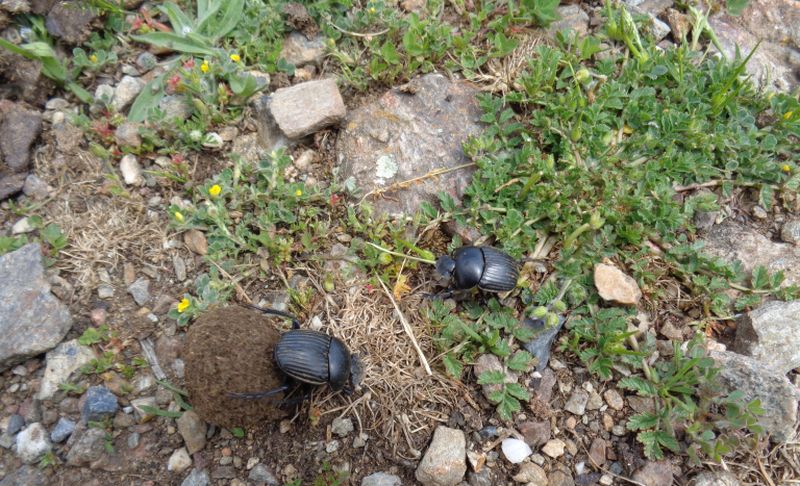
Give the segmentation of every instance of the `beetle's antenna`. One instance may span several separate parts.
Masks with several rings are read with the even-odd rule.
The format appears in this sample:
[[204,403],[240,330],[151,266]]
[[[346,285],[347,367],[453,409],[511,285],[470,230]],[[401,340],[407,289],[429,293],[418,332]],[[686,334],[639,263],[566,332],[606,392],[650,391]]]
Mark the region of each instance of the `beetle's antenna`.
[[264,308],[251,304],[241,304],[247,307],[257,310],[267,314],[277,315],[279,316],[288,318],[292,320],[292,329],[299,329],[300,325],[299,320],[292,314],[282,311],[270,308]]

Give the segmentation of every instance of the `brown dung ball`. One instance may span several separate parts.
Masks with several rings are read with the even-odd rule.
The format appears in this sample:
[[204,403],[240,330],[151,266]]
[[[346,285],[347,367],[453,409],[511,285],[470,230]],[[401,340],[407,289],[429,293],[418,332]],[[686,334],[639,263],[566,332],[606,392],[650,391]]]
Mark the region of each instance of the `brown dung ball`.
[[227,394],[271,390],[284,384],[285,376],[274,363],[273,350],[280,337],[270,318],[257,311],[238,306],[212,309],[198,318],[188,331],[184,352],[186,386],[194,409],[205,421],[225,427],[249,426],[260,422],[282,418],[286,414],[275,406],[283,397],[282,393],[260,400],[253,400],[230,398]]

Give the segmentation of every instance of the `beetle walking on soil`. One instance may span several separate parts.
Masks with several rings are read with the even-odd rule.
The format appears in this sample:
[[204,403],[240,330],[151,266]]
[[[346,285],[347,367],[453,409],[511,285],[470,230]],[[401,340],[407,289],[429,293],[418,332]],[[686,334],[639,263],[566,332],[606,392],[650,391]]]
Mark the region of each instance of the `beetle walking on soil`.
[[[282,334],[274,349],[274,357],[277,367],[291,379],[302,384],[319,385],[329,385],[333,391],[343,390],[348,393],[361,382],[361,362],[357,355],[352,355],[346,345],[339,339],[319,331],[300,329],[299,321],[291,314],[273,309],[267,309],[249,305],[251,307],[262,312],[292,319],[292,329]],[[293,385],[288,383],[271,390],[249,393],[229,393],[230,398],[251,399],[262,399],[289,390]]]
[[509,291],[515,288],[519,275],[519,265],[512,257],[496,249],[489,247],[464,246],[454,251],[453,256],[443,255],[436,260],[436,272],[449,283],[448,294],[454,291],[467,290],[477,287],[482,290],[492,292],[502,292]]

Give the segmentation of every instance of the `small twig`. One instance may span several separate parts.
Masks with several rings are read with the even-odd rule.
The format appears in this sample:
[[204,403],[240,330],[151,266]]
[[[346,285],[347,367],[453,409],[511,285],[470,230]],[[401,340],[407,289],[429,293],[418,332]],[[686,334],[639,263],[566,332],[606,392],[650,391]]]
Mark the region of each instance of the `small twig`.
[[715,187],[725,182],[721,180],[713,180],[702,183],[695,183],[684,186],[676,186],[673,188],[675,192],[684,192],[688,191],[702,188]]
[[775,486],[774,482],[772,480],[767,474],[761,460],[760,456],[756,455],[756,460],[760,473],[770,486]]
[[237,291],[237,294],[243,298],[248,302],[246,303],[252,304],[253,300],[249,297],[245,291],[238,282],[215,261],[212,259],[208,259],[223,275],[233,283]]
[[389,298],[393,305],[404,329],[410,339],[428,376],[433,374],[425,356],[418,343],[409,323],[408,323],[391,293],[382,280],[378,276],[378,280],[386,294]]
[[380,31],[372,33],[360,33],[356,32],[348,31],[339,27],[332,21],[328,19],[329,24],[335,29],[345,34],[357,37],[370,38],[384,34],[388,32],[390,28],[386,28]]

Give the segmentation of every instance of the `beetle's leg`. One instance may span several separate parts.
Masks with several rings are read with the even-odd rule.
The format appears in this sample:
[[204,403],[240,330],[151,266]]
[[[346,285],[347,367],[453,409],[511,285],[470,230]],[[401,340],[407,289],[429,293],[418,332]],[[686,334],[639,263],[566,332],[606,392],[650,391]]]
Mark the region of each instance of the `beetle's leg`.
[[262,312],[268,314],[276,315],[288,318],[292,320],[292,329],[299,329],[300,325],[299,320],[292,314],[282,311],[276,309],[268,308],[264,308],[250,304],[242,304],[245,306]]
[[239,393],[228,393],[228,398],[243,399],[261,399],[269,397],[285,391],[289,389],[291,385],[284,385],[268,391],[259,392]]

